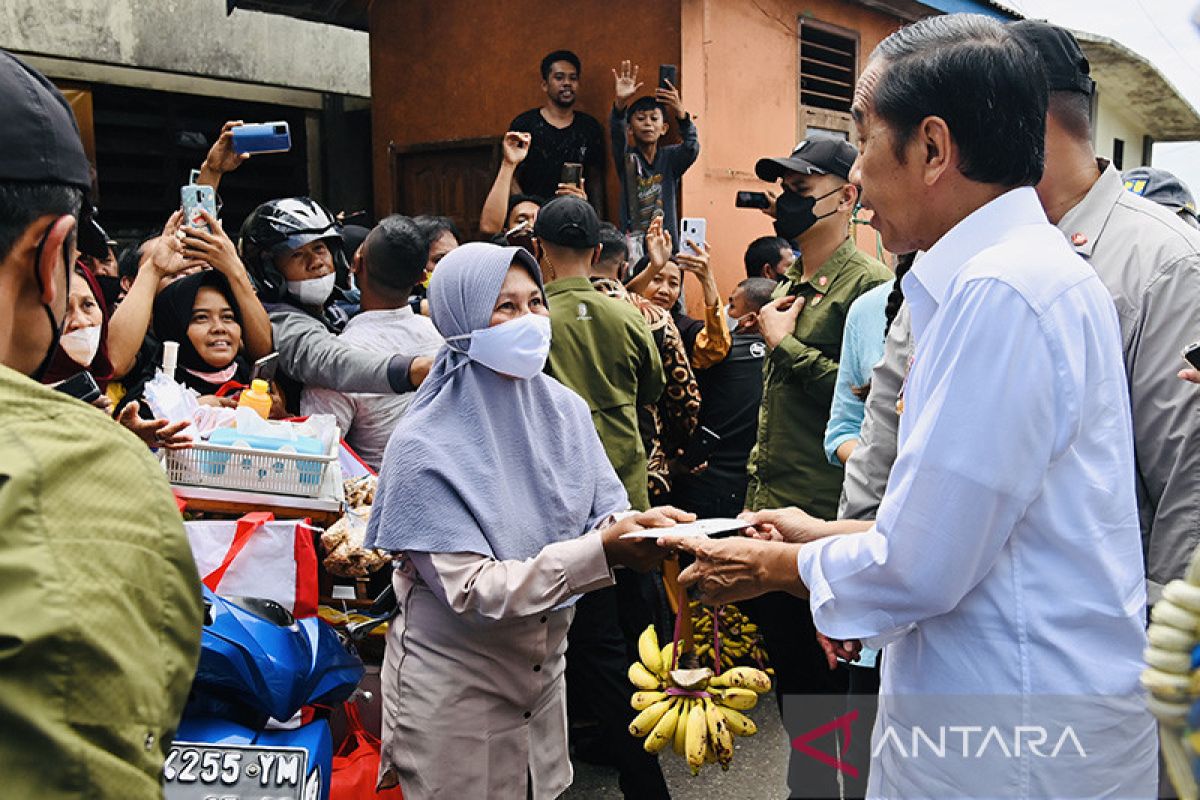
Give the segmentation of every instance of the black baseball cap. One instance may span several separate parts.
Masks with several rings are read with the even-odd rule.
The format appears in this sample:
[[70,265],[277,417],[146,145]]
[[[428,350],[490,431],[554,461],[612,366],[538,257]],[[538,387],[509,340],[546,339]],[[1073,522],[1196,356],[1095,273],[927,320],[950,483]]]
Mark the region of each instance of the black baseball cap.
[[564,195],[555,198],[547,203],[540,209],[534,226],[533,235],[540,240],[568,248],[581,250],[595,248],[599,242],[599,218],[590,204],[575,196]]
[[805,174],[833,174],[848,180],[850,170],[858,155],[857,149],[846,140],[830,136],[814,137],[799,142],[790,156],[779,158],[763,158],[758,160],[755,169],[757,176],[764,181],[773,182],[781,178],[789,171]]
[[1041,58],[1050,91],[1076,91],[1090,96],[1093,92],[1095,84],[1090,75],[1090,66],[1075,37],[1070,31],[1042,20],[1021,20],[1009,24],[1009,28],[1019,40],[1034,48]]
[[83,149],[77,124],[69,105],[59,90],[41,73],[25,64],[6,51],[0,49],[0,107],[4,108],[4,124],[0,126],[0,181],[14,181],[67,184],[87,193],[91,187],[89,163]]

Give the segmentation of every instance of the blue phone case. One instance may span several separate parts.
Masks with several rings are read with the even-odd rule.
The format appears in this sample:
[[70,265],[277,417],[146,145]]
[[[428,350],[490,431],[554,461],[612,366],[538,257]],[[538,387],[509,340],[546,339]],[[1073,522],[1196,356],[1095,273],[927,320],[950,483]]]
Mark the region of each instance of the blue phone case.
[[238,126],[232,129],[233,148],[238,154],[255,153],[288,152],[291,147],[290,130],[287,122],[280,121],[267,123],[249,124]]

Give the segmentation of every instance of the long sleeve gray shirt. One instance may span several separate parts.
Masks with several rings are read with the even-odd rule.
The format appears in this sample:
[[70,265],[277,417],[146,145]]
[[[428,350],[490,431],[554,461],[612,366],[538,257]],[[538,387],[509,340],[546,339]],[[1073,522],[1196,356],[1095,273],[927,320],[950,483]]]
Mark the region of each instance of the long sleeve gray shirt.
[[276,349],[279,354],[279,369],[288,377],[305,386],[318,386],[345,392],[400,393],[414,390],[408,375],[413,356],[374,353],[353,347],[342,341],[321,322],[300,310],[284,307],[269,311]]

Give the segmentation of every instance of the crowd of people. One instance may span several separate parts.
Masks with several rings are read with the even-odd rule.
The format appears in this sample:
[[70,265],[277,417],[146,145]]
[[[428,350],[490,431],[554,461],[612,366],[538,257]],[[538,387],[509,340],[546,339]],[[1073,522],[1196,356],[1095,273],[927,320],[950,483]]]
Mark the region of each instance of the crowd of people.
[[[1042,22],[1000,23],[954,14],[907,26],[880,44],[858,82],[853,108],[857,140],[810,136],[787,155],[757,160],[775,234],[746,243],[743,279],[722,296],[708,245],[681,232],[682,185],[702,137],[670,79],[641,97],[638,65],[614,67],[608,143],[621,194],[607,199],[604,126],[575,106],[583,65],[572,51],[552,51],[540,64],[546,103],[517,116],[503,135],[497,177],[480,210],[478,243],[444,217],[390,215],[367,229],[349,226],[311,197],[284,197],[259,205],[235,233],[208,211],[169,213],[163,227],[122,250],[101,231],[88,199],[94,181],[67,103],[46,78],[7,53],[0,54],[0,93],[18,124],[0,131],[0,526],[0,592],[10,612],[0,624],[0,744],[14,796],[56,796],[153,797],[196,661],[200,626],[199,583],[166,481],[149,449],[190,447],[184,424],[157,418],[145,396],[169,341],[179,344],[176,377],[203,405],[232,406],[259,362],[275,359],[271,418],[330,413],[348,444],[380,478],[367,544],[393,553],[399,610],[384,659],[383,786],[401,784],[406,797],[557,797],[571,782],[569,751],[615,765],[625,797],[669,797],[659,762],[629,735],[627,668],[645,626],[669,624],[660,564],[678,555],[689,564],[678,579],[709,603],[737,602],[760,625],[775,672],[777,696],[866,694],[1129,695],[1136,692],[1147,602],[1184,571],[1200,534],[1200,370],[1181,368],[1180,349],[1200,336],[1192,308],[1200,297],[1200,234],[1190,193],[1173,177],[1147,167],[1124,175],[1092,152],[1090,67],[1070,32]],[[1030,796],[1154,793],[1155,736],[1143,704],[1114,718],[1121,737],[1098,742],[1086,779],[1047,765],[1024,777]],[[748,535],[723,539],[622,539],[622,534],[741,514]],[[917,765],[873,757],[870,792],[883,797],[929,794]],[[233,120],[218,134],[196,180],[214,189],[247,158],[233,150]],[[1010,774],[967,767],[937,777],[967,796]],[[856,246],[856,214],[866,213],[894,260],[889,266]],[[83,373],[100,390],[87,407],[60,391]],[[914,725],[903,706],[882,704],[878,724]],[[52,776],[38,766],[49,753],[62,765]]]

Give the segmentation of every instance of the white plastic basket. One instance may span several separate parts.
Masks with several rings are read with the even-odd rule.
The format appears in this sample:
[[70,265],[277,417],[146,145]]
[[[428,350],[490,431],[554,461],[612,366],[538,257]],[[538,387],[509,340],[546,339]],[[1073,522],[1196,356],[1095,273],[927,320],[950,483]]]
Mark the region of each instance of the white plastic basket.
[[176,484],[229,489],[304,497],[315,497],[319,495],[328,465],[336,460],[338,443],[336,438],[330,452],[324,455],[315,455],[198,443],[188,449],[167,451],[164,463],[169,483]]

